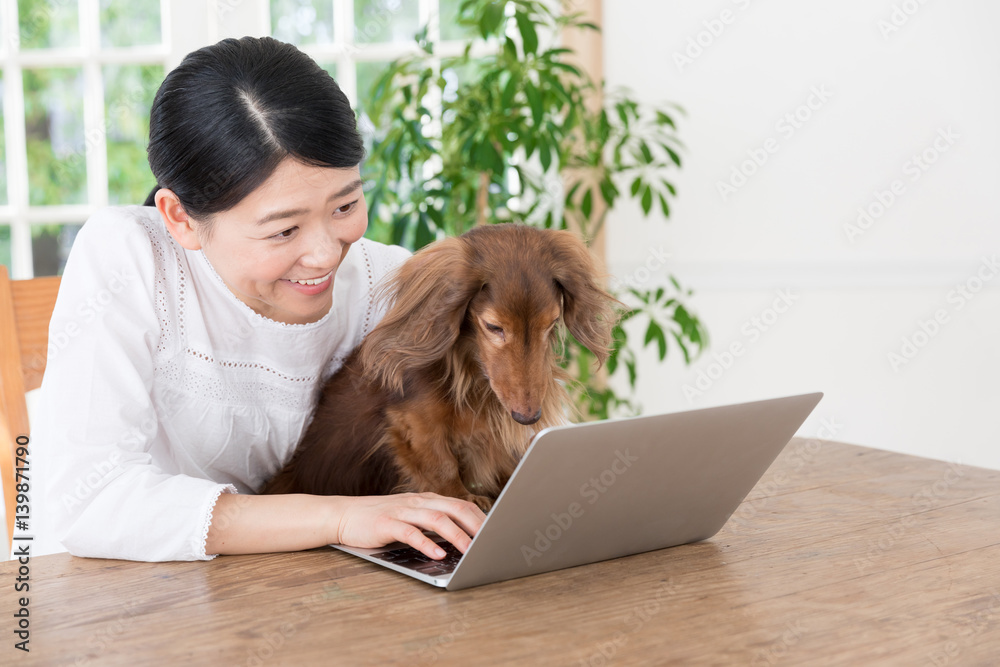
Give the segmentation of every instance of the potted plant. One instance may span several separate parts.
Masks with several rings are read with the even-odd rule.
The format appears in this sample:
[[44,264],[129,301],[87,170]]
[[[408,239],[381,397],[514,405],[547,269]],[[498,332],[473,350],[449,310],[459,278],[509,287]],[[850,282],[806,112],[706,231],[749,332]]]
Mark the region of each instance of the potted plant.
[[[373,129],[369,157],[363,166],[363,177],[374,184],[368,196],[372,234],[380,240],[417,249],[443,236],[460,234],[475,224],[519,221],[547,228],[574,228],[589,243],[603,226],[607,212],[625,195],[639,200],[644,215],[670,216],[669,200],[677,193],[667,176],[681,165],[682,143],[676,138],[675,106],[646,110],[626,92],[605,95],[603,108],[591,112],[584,101],[597,85],[570,61],[571,50],[547,43],[565,27],[598,30],[578,15],[558,13],[537,0],[464,0],[457,20],[477,34],[458,57],[436,60],[425,28],[415,36],[420,53],[393,61],[368,92],[363,104]],[[608,375],[625,372],[630,393],[621,397],[592,371],[590,353],[570,339],[563,359],[577,380],[571,390],[583,414],[597,419],[639,410],[633,399],[637,373],[635,352],[629,347],[628,329],[645,318],[643,346],[655,344],[660,361],[675,344],[688,362],[707,345],[707,335],[701,322],[683,303],[691,294],[671,275],[668,285],[649,289],[630,284],[611,286],[623,304],[613,352],[607,363]]]

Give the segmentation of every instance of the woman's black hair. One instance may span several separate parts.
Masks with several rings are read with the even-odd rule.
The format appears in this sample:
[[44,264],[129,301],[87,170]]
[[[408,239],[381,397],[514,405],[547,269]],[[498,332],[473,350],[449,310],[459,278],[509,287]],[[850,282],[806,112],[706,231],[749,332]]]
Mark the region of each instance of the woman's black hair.
[[162,187],[174,191],[189,217],[208,222],[213,214],[230,209],[263,183],[285,157],[291,157],[311,166],[346,168],[357,166],[366,155],[350,103],[333,78],[313,60],[293,46],[268,37],[228,39],[190,53],[164,79],[151,106],[148,160],[157,183],[144,204],[152,207],[156,191]]

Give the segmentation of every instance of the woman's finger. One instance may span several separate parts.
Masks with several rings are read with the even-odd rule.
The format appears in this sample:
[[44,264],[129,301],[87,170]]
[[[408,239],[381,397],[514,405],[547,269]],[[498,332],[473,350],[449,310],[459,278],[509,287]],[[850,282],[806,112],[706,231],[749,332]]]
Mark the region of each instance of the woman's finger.
[[402,521],[394,522],[391,536],[393,540],[407,544],[430,558],[439,560],[445,557],[446,553],[438,544],[423,533],[421,529],[410,523]]
[[410,504],[413,507],[433,509],[439,509],[449,515],[470,537],[475,536],[485,520],[486,516],[476,504],[466,501],[431,493],[422,493],[415,496]]

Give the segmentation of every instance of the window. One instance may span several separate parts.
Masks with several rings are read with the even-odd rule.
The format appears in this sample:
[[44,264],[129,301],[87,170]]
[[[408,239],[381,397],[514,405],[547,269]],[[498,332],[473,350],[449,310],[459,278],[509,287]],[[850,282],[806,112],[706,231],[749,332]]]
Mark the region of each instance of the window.
[[[454,20],[462,0],[133,0],[0,0],[0,105],[0,260],[15,278],[60,274],[77,230],[96,209],[108,205],[142,204],[155,182],[146,160],[149,108],[165,73],[190,51],[230,35],[269,34],[298,46],[330,72],[357,107],[386,63],[416,49],[412,36],[425,24],[438,56],[459,55],[465,36]],[[185,25],[185,30],[171,31],[171,23]]]
[[0,81],[0,100],[3,106],[3,124],[0,136],[0,260],[19,278],[60,273],[78,228],[96,208],[110,204],[141,203],[154,183],[145,158],[150,103],[164,73],[167,51],[164,47],[160,0],[4,0],[0,14],[0,32],[6,36],[0,47],[3,69]]
[[428,37],[437,47],[434,53],[443,57],[460,55],[467,35],[455,21],[461,0],[269,0],[269,33],[276,38],[296,45],[330,72],[355,106],[363,107],[363,100],[385,65],[404,54],[416,52],[414,36],[424,25],[428,26]]

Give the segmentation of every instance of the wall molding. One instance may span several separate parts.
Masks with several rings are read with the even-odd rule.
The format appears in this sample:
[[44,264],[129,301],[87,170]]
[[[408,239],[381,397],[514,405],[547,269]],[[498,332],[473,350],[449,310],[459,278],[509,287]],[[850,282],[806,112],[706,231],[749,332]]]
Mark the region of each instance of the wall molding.
[[951,288],[972,280],[971,287],[977,291],[976,281],[981,281],[981,288],[1000,288],[1000,252],[962,260],[837,260],[811,261],[668,261],[665,265],[657,266],[655,261],[639,262],[610,262],[608,268],[610,273],[620,280],[642,287],[652,287],[667,284],[669,274],[675,276],[682,286],[696,290],[725,290],[752,291],[788,288],[815,289],[888,288]]

